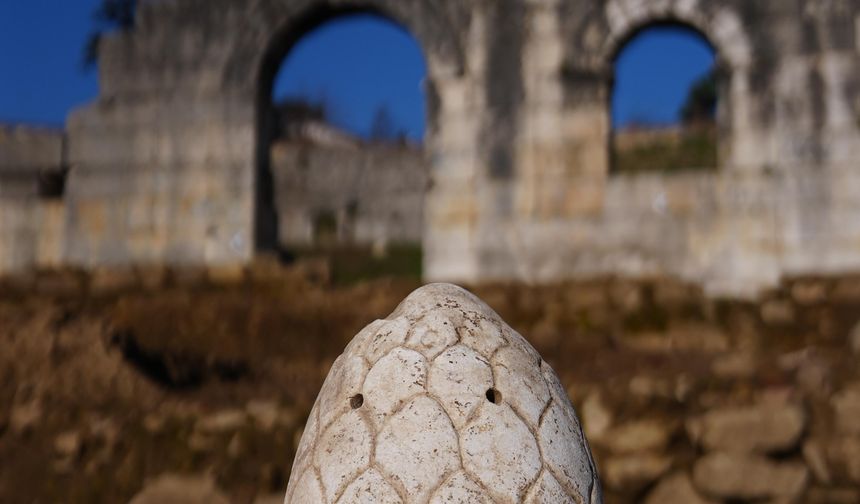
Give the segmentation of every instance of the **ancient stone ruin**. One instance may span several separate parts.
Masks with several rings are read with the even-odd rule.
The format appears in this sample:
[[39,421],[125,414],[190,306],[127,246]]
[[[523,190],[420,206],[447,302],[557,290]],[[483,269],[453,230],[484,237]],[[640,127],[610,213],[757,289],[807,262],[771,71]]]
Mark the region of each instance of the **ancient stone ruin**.
[[[496,280],[544,281],[605,272],[636,275],[668,274],[703,283],[710,293],[751,294],[789,274],[860,270],[860,209],[856,203],[860,149],[860,4],[857,0],[511,0],[488,2],[457,0],[300,0],[152,0],[140,2],[134,30],[109,36],[100,48],[101,96],[69,117],[65,163],[70,168],[62,199],[44,201],[25,191],[0,189],[0,272],[61,265],[90,266],[149,263],[225,265],[246,263],[257,253],[277,246],[284,230],[308,237],[308,207],[275,201],[267,107],[277,66],[298,39],[322,23],[347,13],[370,12],[393,19],[416,37],[426,57],[428,125],[423,165],[413,171],[429,173],[426,194],[411,187],[404,209],[387,206],[356,218],[356,239],[395,239],[414,222],[421,222],[425,278],[465,281]],[[720,73],[718,168],[708,173],[620,175],[609,172],[609,96],[614,55],[641,29],[660,23],[678,23],[700,32],[716,49]],[[0,184],[15,170],[2,154],[22,139],[0,140]],[[396,227],[396,214],[408,215],[408,225]],[[364,192],[345,202],[367,198],[390,201]]]
[[386,319],[373,322],[361,331],[334,363],[309,418],[293,466],[285,503],[289,504],[349,502],[399,503],[482,503],[487,502],[564,503],[602,503],[597,471],[581,426],[568,397],[556,374],[525,339],[504,323],[492,309],[467,291],[449,284],[431,284],[414,292]]

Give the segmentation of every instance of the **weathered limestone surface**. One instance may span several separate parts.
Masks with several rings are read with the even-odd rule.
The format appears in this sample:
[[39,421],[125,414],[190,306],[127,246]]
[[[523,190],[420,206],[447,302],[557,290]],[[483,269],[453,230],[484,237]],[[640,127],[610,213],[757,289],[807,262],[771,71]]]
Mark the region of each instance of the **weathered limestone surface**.
[[580,424],[567,395],[554,372],[525,339],[504,323],[487,305],[463,289],[449,284],[432,284],[413,292],[387,319],[374,321],[359,333],[333,365],[311,413],[295,458],[285,503],[338,502],[435,503],[452,502],[602,503],[598,474]]

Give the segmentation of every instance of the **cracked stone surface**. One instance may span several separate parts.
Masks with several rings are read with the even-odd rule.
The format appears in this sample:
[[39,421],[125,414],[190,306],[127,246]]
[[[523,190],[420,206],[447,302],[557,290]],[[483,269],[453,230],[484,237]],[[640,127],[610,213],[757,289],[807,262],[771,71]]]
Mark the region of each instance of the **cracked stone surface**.
[[284,504],[391,502],[396,503],[557,503],[598,504],[603,502],[597,472],[579,420],[555,373],[533,348],[482,301],[464,289],[448,284],[433,284],[418,289],[405,299],[387,319],[374,321],[361,331],[334,363],[312,411],[298,449]]

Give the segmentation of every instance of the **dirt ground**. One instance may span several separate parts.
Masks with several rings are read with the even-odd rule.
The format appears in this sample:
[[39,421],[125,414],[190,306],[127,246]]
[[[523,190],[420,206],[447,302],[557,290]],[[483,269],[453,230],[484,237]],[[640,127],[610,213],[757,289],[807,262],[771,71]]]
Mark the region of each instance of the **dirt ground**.
[[[127,502],[150,479],[164,473],[207,474],[233,502],[246,503],[283,493],[305,418],[332,361],[356,332],[372,320],[386,316],[419,283],[413,279],[381,279],[336,286],[329,281],[324,265],[285,267],[264,263],[240,271],[170,271],[162,268],[84,274],[77,272],[45,272],[0,282],[0,503]],[[852,331],[860,316],[860,277],[793,279],[754,302],[706,299],[696,287],[669,279],[630,280],[606,278],[547,286],[487,285],[472,288],[513,327],[529,339],[561,377],[578,406],[598,388],[616,424],[640,418],[659,418],[673,428],[664,448],[674,469],[687,469],[698,454],[683,437],[682,420],[715,404],[752,402],[762,390],[787,390],[805,397],[804,387],[837,389],[858,376],[857,357],[848,350]],[[642,501],[665,470],[655,476],[607,484],[607,502]],[[819,381],[809,382],[789,360],[794,355],[826,363]],[[748,366],[714,368],[737,354]],[[613,456],[596,446],[599,466]],[[802,459],[799,446],[779,457]],[[803,400],[816,409],[816,399]]]

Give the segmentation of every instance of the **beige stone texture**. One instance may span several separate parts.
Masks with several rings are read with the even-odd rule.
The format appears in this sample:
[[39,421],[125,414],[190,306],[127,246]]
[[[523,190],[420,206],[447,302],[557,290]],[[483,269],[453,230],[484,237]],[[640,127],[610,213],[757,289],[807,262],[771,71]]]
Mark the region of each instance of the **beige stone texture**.
[[797,500],[805,491],[809,481],[809,472],[804,464],[796,462],[775,462],[758,455],[722,452],[715,452],[698,459],[693,467],[693,481],[696,488],[705,495],[726,499],[743,499],[747,500],[770,499],[789,502]]
[[[622,424],[612,429],[601,437],[602,441],[598,443],[603,445],[613,453],[630,453],[646,451],[661,451],[668,445],[672,431],[671,425],[665,421],[645,419]],[[591,440],[597,444],[598,440]]]
[[624,455],[609,457],[603,465],[606,487],[616,491],[637,493],[657,480],[663,475],[669,471],[672,465],[672,456],[655,453],[635,453]]
[[860,382],[839,392],[833,397],[832,402],[835,416],[836,430],[841,433],[856,435],[860,435]]
[[229,504],[229,500],[223,493],[216,488],[214,483],[210,478],[185,476],[166,474],[159,477],[146,485],[143,490],[132,498],[129,504]]
[[602,499],[597,472],[579,421],[556,375],[525,339],[505,324],[485,303],[461,288],[448,284],[432,284],[413,292],[387,319],[375,321],[362,330],[334,363],[312,411],[298,449],[286,495],[286,504],[354,502],[432,503],[601,503]]
[[797,445],[806,426],[807,418],[802,406],[791,404],[777,404],[764,403],[750,407],[726,407],[712,410],[701,416],[687,422],[687,431],[693,441],[707,449],[740,452],[756,452],[765,453],[789,450]]
[[669,475],[661,480],[649,493],[645,499],[644,504],[715,504],[716,501],[705,498],[698,493],[693,486],[689,476],[683,472],[677,472]]

